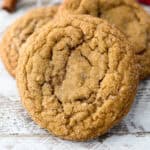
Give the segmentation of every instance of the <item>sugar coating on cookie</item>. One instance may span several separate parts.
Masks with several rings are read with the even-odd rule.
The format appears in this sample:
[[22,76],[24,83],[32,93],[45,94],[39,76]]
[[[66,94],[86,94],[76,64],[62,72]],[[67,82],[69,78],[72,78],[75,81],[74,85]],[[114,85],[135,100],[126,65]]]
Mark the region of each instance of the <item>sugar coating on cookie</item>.
[[138,59],[138,61],[141,66],[141,71],[140,71],[142,79],[150,76],[150,18],[149,16],[138,3],[134,0],[91,0],[93,1],[85,0],[64,0],[64,2],[62,6],[61,5],[61,10],[67,10],[74,13],[85,14],[87,14],[106,19],[112,24],[116,25],[120,30],[126,34],[128,40],[130,40],[135,48]]
[[0,45],[0,54],[3,61],[7,69],[12,76],[15,76],[15,70],[17,65],[19,54],[20,49],[21,47],[27,40],[32,34],[34,31],[39,30],[40,27],[44,25],[54,17],[57,11],[58,7],[59,6],[54,6],[50,7],[46,7],[36,8],[28,12],[23,16],[16,21],[10,26],[9,26],[2,39]]
[[17,70],[17,81],[23,104],[31,116],[34,121],[51,133],[64,139],[81,141],[90,139],[96,137],[105,133],[124,116],[127,114],[133,101],[136,91],[138,79],[138,72],[133,51],[129,43],[127,42],[125,36],[120,31],[113,27],[103,20],[91,16],[81,15],[65,15],[60,17],[43,27],[40,32],[32,34],[32,36],[23,47],[23,52],[19,59]]

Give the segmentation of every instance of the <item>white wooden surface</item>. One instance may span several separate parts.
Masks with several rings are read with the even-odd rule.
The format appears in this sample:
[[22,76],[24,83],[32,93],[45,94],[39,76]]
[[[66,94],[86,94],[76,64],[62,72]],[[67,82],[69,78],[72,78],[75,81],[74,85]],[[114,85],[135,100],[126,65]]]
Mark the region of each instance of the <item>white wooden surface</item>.
[[[139,88],[136,99],[130,112],[126,118],[118,125],[111,129],[108,134],[104,135],[104,136],[88,142],[71,142],[62,140],[53,136],[49,135],[49,133],[42,129],[32,121],[25,110],[22,106],[16,86],[15,80],[8,74],[0,60],[0,150],[146,150],[150,149],[150,79],[140,82]],[[31,1],[23,1],[19,4],[19,8],[17,12],[12,14],[8,14],[7,12],[0,10],[0,36],[1,36],[6,27],[14,20],[25,12],[29,9],[28,4],[30,3],[31,8],[35,6],[35,2]],[[145,9],[150,10],[148,7]],[[47,1],[45,0],[45,4]]]

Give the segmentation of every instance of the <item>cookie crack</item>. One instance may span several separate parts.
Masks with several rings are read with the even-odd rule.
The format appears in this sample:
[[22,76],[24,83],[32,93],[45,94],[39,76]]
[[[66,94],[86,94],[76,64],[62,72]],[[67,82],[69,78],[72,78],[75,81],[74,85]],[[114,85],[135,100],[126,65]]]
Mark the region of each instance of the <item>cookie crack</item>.
[[87,56],[83,55],[82,51],[80,49],[80,53],[81,57],[83,57],[89,65],[90,66],[92,67],[93,66],[91,62],[90,61]]

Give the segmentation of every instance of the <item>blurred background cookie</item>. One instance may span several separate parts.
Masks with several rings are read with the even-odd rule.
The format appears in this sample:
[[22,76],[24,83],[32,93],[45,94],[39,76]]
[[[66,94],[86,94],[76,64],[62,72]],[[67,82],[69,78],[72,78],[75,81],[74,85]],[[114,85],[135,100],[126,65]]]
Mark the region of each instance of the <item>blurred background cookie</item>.
[[20,49],[22,46],[26,41],[32,34],[33,32],[37,30],[51,20],[55,15],[57,11],[58,7],[59,6],[48,6],[50,7],[46,7],[36,8],[28,12],[23,16],[15,21],[12,25],[9,26],[2,39],[0,43],[0,54],[3,61],[7,69],[11,75],[15,77],[15,71],[17,64]]

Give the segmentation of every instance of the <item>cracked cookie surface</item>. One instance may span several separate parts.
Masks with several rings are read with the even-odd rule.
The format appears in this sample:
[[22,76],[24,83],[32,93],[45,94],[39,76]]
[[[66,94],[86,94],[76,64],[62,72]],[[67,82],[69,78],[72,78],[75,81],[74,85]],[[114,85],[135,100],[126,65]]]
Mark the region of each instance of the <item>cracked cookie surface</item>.
[[64,0],[64,4],[62,5],[61,10],[67,10],[74,13],[83,14],[87,14],[106,19],[109,23],[114,24],[123,32],[125,33],[128,39],[132,42],[137,54],[138,61],[141,66],[141,70],[140,71],[141,75],[140,75],[142,80],[143,79],[150,76],[150,21],[149,16],[141,7],[135,0],[91,0],[93,1],[85,0]]
[[7,69],[11,75],[15,77],[15,70],[17,65],[19,54],[20,49],[21,47],[32,34],[32,33],[40,28],[54,17],[57,11],[58,7],[59,6],[54,6],[50,7],[46,7],[36,8],[30,11],[20,18],[9,27],[8,28],[3,37],[0,44],[0,54],[3,61]]
[[132,48],[124,36],[120,31],[113,27],[103,20],[91,16],[81,15],[68,15],[60,16],[42,28],[40,32],[33,34],[30,39],[25,44],[19,59],[16,78],[23,104],[29,113],[32,119],[42,127],[47,129],[51,133],[64,139],[81,141],[91,139],[103,134],[125,116],[129,110],[133,101],[136,91],[138,80],[138,74],[137,67],[135,64],[135,57]]

